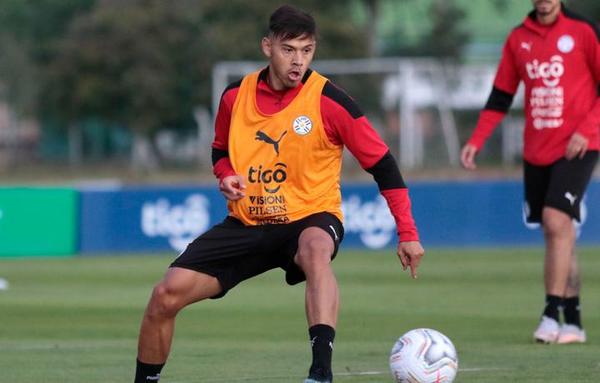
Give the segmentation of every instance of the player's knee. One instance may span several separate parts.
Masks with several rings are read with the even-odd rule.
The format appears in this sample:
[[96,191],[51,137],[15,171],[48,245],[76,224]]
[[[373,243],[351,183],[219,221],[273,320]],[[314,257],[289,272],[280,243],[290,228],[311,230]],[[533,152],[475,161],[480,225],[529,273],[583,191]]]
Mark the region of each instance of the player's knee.
[[561,236],[569,234],[572,228],[572,221],[570,216],[563,212],[556,210],[545,209],[543,213],[543,226],[545,235],[550,237],[554,237]]
[[313,239],[307,241],[300,246],[296,259],[296,263],[305,271],[316,268],[325,267],[329,265],[331,261],[331,257],[333,250],[331,246],[328,242],[318,239]]
[[149,317],[156,318],[174,317],[182,307],[176,293],[172,291],[165,284],[161,282],[154,287],[150,301],[146,313]]

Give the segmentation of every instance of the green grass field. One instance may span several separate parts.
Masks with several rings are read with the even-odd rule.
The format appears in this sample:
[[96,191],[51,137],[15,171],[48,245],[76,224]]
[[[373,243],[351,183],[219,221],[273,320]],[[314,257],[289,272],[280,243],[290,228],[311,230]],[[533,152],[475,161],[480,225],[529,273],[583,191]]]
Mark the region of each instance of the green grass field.
[[[584,345],[551,346],[534,344],[530,338],[542,308],[542,249],[507,249],[429,250],[421,267],[418,280],[411,280],[391,252],[361,252],[343,251],[333,264],[340,284],[342,302],[333,361],[337,383],[392,382],[388,370],[388,354],[395,339],[410,328],[429,327],[440,330],[453,340],[459,353],[460,370],[455,382],[599,382],[600,378],[600,266],[599,248],[580,250],[584,287],[584,324],[588,333],[588,343]],[[10,281],[10,289],[0,292],[0,383],[79,383],[132,382],[138,325],[152,286],[161,276],[170,260],[168,256],[112,256],[69,259],[43,259],[0,260],[0,276]],[[309,365],[309,349],[303,307],[303,286],[285,287],[280,270],[271,272],[242,284],[222,300],[202,302],[186,309],[179,316],[173,350],[162,379],[165,383],[206,382],[301,382]]]

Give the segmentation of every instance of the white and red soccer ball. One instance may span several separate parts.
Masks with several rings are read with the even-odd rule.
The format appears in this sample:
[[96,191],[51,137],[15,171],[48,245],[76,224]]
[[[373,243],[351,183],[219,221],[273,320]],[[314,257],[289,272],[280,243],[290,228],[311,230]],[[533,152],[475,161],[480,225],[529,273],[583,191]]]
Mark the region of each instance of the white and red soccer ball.
[[393,346],[390,357],[390,366],[392,375],[397,383],[449,383],[454,380],[458,369],[458,359],[455,347],[448,337],[435,330],[424,328],[409,331],[400,337]]

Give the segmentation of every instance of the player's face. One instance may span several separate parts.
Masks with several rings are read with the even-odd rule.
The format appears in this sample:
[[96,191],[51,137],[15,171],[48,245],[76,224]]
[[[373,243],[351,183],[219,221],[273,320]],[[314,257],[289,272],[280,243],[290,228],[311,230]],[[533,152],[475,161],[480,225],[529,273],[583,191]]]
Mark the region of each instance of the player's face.
[[262,48],[264,53],[269,59],[269,79],[271,87],[276,90],[280,90],[293,88],[299,85],[309,66],[314,56],[316,45],[316,41],[314,37],[305,35],[292,39],[287,39],[283,40],[276,37],[265,37],[262,41]]
[[538,15],[543,16],[550,15],[556,12],[560,9],[560,0],[532,0],[532,3]]

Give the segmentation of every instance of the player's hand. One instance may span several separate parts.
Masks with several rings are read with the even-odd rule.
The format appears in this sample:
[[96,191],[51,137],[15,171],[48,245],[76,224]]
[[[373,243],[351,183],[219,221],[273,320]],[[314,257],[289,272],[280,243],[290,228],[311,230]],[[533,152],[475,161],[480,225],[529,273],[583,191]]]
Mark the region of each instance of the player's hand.
[[461,162],[464,168],[469,169],[467,170],[472,170],[476,169],[475,157],[478,151],[475,145],[469,144],[465,144],[461,151]]
[[571,137],[567,145],[566,150],[565,156],[568,161],[576,157],[583,158],[587,150],[589,141],[586,137],[576,132]]
[[224,177],[219,184],[219,189],[226,199],[233,201],[239,200],[245,196],[245,190],[246,188],[243,176],[237,175],[233,175]]
[[402,264],[403,270],[410,268],[411,275],[413,279],[417,279],[417,269],[420,263],[421,258],[424,254],[424,250],[419,241],[409,241],[405,242],[400,242],[398,245],[397,254]]

